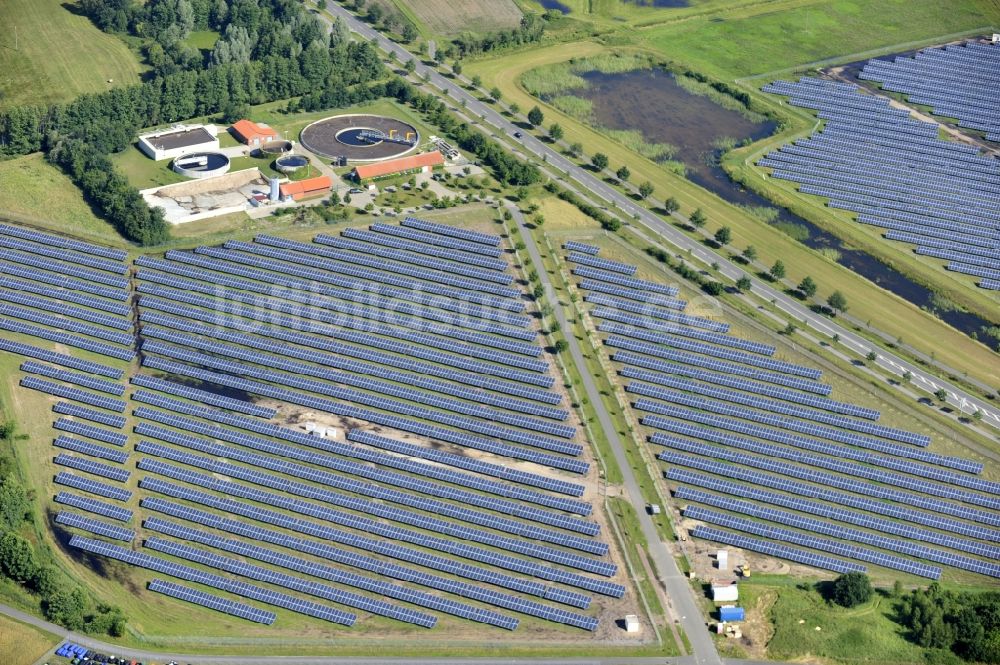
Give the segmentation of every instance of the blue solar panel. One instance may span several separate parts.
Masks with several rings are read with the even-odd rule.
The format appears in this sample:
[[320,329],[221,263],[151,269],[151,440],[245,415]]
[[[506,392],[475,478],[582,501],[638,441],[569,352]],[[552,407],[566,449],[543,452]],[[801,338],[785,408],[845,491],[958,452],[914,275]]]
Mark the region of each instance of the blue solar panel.
[[30,357],[63,366],[117,379],[121,379],[124,374],[123,370],[76,358],[68,355],[13,341],[0,339],[0,351],[6,351],[20,355]]
[[[869,513],[857,512],[845,509],[842,505],[807,500],[790,495],[767,491],[754,486],[738,484],[728,480],[697,473],[673,466],[667,473],[667,479],[733,495],[742,499],[749,499],[780,506],[842,522],[915,540],[919,540],[995,559],[1000,558],[1000,547],[957,537],[940,531],[920,528],[899,521],[880,518]],[[864,506],[873,512],[893,514],[892,509],[882,511],[883,505],[873,501]],[[691,488],[678,488],[678,497],[693,498]],[[909,511],[897,515],[904,518]]]
[[125,385],[111,382],[84,374],[77,373],[31,361],[26,361],[21,364],[20,369],[25,372],[39,375],[117,396],[121,396],[125,391]]
[[131,296],[129,290],[112,288],[69,277],[60,273],[53,273],[41,271],[34,266],[30,267],[0,261],[0,273],[14,276],[29,280],[34,283],[51,285],[61,289],[66,289],[91,294],[119,302],[110,303],[109,311],[116,311],[112,308],[121,307],[121,302],[128,300]]
[[246,604],[236,602],[183,586],[157,579],[153,579],[147,587],[152,591],[174,598],[219,611],[223,613],[266,625],[271,625],[276,619],[275,613],[258,609]]
[[128,251],[104,247],[68,238],[7,225],[0,225],[0,234],[32,241],[53,247],[60,247],[117,261],[124,261],[128,256]]
[[101,412],[74,404],[66,402],[58,402],[53,407],[53,411],[57,413],[84,419],[120,429],[126,424],[126,418],[123,416]]
[[575,241],[567,241],[563,244],[563,248],[567,250],[589,255],[596,256],[600,251],[599,247]]
[[[147,548],[255,580],[268,583],[374,614],[429,628],[436,624],[436,617],[420,612],[338,589],[331,586],[301,579],[265,568],[215,554],[153,536],[146,539],[144,544]],[[311,568],[309,572],[318,572],[318,566]]]
[[122,360],[131,361],[136,353],[130,349],[94,341],[90,339],[43,327],[35,326],[11,319],[5,318],[0,318],[0,329],[40,338]]
[[[488,564],[493,568],[502,568],[620,598],[625,591],[621,585],[506,555],[447,539],[430,536],[380,523],[363,517],[344,514],[298,501],[293,503],[266,501],[264,503],[318,519],[354,529],[370,535],[397,540]],[[258,520],[374,552],[386,554],[402,560],[427,565],[472,579],[485,580],[481,572],[473,573],[473,568],[450,559],[394,545],[384,540],[347,533],[290,517],[287,513],[258,508],[250,504],[218,497],[146,476],[140,483],[140,487],[170,496],[221,509],[228,513]],[[225,493],[249,497],[275,496],[256,492],[238,492],[233,483],[225,483],[211,477],[176,469],[185,482],[197,484]],[[169,466],[156,461],[143,459],[138,465],[144,470],[167,471]],[[150,502],[143,500],[143,506]]]
[[205,572],[201,570],[101,541],[74,536],[70,540],[69,546],[144,568],[240,595],[297,612],[336,623],[351,626],[356,619],[355,615],[273,591],[269,589],[235,581]]
[[699,525],[691,533],[692,537],[700,538],[798,562],[840,573],[857,572],[866,572],[866,567],[860,564],[853,563],[780,544],[753,538],[734,533]]
[[[1000,532],[967,522],[949,519],[933,513],[929,513],[904,507],[906,502],[916,505],[908,495],[901,495],[903,505],[835,491],[821,485],[796,482],[783,477],[699,457],[678,454],[672,451],[666,451],[656,456],[663,461],[753,483],[757,485],[825,501],[835,505],[846,506],[938,529],[994,542],[1000,542]],[[685,478],[685,482],[694,482],[689,478]]]
[[86,477],[75,475],[61,470],[54,479],[55,483],[91,493],[103,497],[125,502],[131,499],[132,494],[129,490],[99,482]]
[[812,535],[775,527],[769,524],[750,520],[698,507],[689,507],[683,511],[686,518],[707,522],[768,538],[773,541],[782,541],[804,546],[845,557],[862,561],[936,580],[940,577],[941,571],[939,567],[912,561],[881,552],[821,538]]
[[[581,445],[561,441],[486,422],[453,415],[345,388],[339,388],[323,382],[295,379],[291,374],[260,371],[252,375],[280,384],[300,387],[332,397],[384,410],[391,413],[415,417],[512,442],[569,455],[578,455],[581,451]],[[276,387],[260,382],[197,369],[191,366],[161,359],[155,356],[144,356],[145,367],[159,369],[183,376],[188,376],[252,393],[334,413],[359,416],[364,411],[368,420],[385,420],[384,415],[380,417],[358,407]],[[239,372],[247,373],[234,364],[225,365],[212,361],[211,366],[232,368]],[[566,458],[555,458],[560,468],[569,468]],[[159,348],[148,342],[142,347],[149,352]]]
[[[516,619],[437,597],[427,593],[403,587],[381,580],[350,573],[233,539],[224,539],[206,532],[154,518],[145,519],[144,525],[147,529],[210,546],[224,551],[238,554],[246,558],[271,563],[280,567],[303,573],[398,600],[402,600],[419,606],[513,630],[519,625]],[[421,614],[400,614],[401,608],[384,603],[376,613],[429,627],[428,616]],[[214,562],[222,562],[232,568],[233,561],[192,548],[185,548],[184,556],[197,560],[207,558]],[[349,605],[363,608],[374,601],[348,592],[346,596]]]
[[340,233],[343,237],[425,255],[478,266],[499,271],[504,271],[508,269],[507,263],[500,258],[489,258],[500,256],[500,250],[493,250],[492,255],[487,247],[487,255],[467,251],[467,246],[461,244],[454,248],[441,247],[404,237],[396,237],[381,233],[355,228],[346,228]]
[[218,395],[210,392],[193,388],[180,384],[144,375],[135,375],[130,379],[133,384],[186,398],[192,400],[238,412],[261,417],[267,419],[273,418],[277,411],[271,408],[260,406],[241,400]]
[[568,256],[568,260],[574,263],[612,272],[632,276],[637,270],[636,266],[630,265],[615,261],[577,252],[571,252]]
[[133,336],[127,333],[109,330],[105,328],[77,322],[71,319],[55,316],[34,310],[20,307],[0,302],[0,315],[7,316],[35,323],[39,323],[52,328],[56,328],[124,345],[131,345],[133,341]]
[[58,524],[76,528],[107,537],[128,542],[132,541],[135,536],[135,531],[91,518],[72,513],[60,512],[55,516],[54,521]]
[[[141,502],[144,508],[261,542],[279,545],[298,552],[308,553],[327,560],[454,594],[509,609],[522,604],[524,600],[508,594],[409,568],[333,546],[332,542],[348,544],[358,549],[375,552],[405,561],[411,561],[432,569],[451,572],[458,576],[584,608],[589,607],[590,597],[549,586],[539,582],[501,574],[494,569],[478,568],[449,559],[407,549],[387,542],[354,535],[291,518],[273,519],[281,515],[266,510],[252,515],[254,519],[321,539],[309,540],[262,528],[258,525],[191,508],[158,498],[146,498]],[[151,517],[144,522],[154,529],[164,521]],[[222,499],[217,507],[225,508],[229,503]]]
[[[94,309],[101,313],[76,308],[72,310],[77,313],[78,317],[98,323],[102,323],[125,330],[131,329],[131,321],[125,317],[131,315],[131,309],[124,304],[66,289],[54,289],[42,282],[16,280],[8,277],[0,277],[0,285],[10,290],[6,292],[8,299],[11,291],[17,291],[50,297],[66,302],[70,302]],[[24,299],[20,304],[26,304],[30,301]],[[41,298],[36,300],[41,303]]]
[[130,521],[133,515],[132,511],[112,504],[105,503],[89,497],[81,496],[65,492],[59,492],[55,498],[55,502],[71,506],[83,510],[124,522]]
[[[137,446],[138,451],[179,462],[306,498],[311,498],[335,506],[359,510],[372,515],[410,525],[431,529],[436,532],[587,570],[606,570],[605,563],[566,554],[549,547],[432,517],[350,495],[340,494],[244,467],[193,455],[142,440]],[[152,426],[142,424],[138,433],[203,452],[247,463],[259,468],[279,470],[296,478],[312,480],[326,486],[353,491],[358,494],[382,499],[386,502],[418,508],[432,515],[444,515],[472,524],[486,526],[498,531],[533,537],[537,539],[600,555],[607,554],[606,544],[529,526],[519,530],[513,521],[458,508],[441,502],[422,499],[391,490],[344,479],[334,475],[279,461],[270,465],[267,456],[251,454]]]
[[106,465],[84,458],[71,456],[60,453],[54,460],[54,463],[72,468],[88,473],[120,482],[126,482],[130,476],[130,472],[120,468]]
[[99,270],[123,275],[128,272],[128,268],[125,264],[61,248],[51,247],[46,244],[40,244],[33,242],[28,242],[0,234],[0,247],[24,251],[65,262],[85,266]]
[[498,236],[426,221],[411,217],[406,217],[401,222],[402,226],[416,229],[429,233],[460,239],[469,242],[491,246],[499,246],[502,239]]
[[97,445],[92,443],[61,435],[54,440],[55,447],[62,448],[101,459],[105,459],[122,464],[126,462],[128,458],[128,454],[122,451]]
[[21,386],[50,394],[121,413],[127,408],[125,402],[107,397],[86,392],[75,388],[64,386],[37,378],[33,376],[24,376],[20,382]]
[[[1000,578],[1000,564],[990,563],[876,534],[801,516],[794,513],[759,506],[745,501],[716,496],[698,490],[682,487],[677,490],[677,498],[690,500],[803,530],[870,545],[898,553],[916,557]],[[870,551],[852,552],[848,549],[836,552],[851,558],[855,558],[926,577],[937,579],[940,575],[939,568],[894,557],[890,559],[875,560],[884,555],[875,555]],[[728,523],[723,525],[761,535],[780,536],[782,540],[813,547],[807,534],[788,535],[788,530],[780,529],[775,533],[767,533],[760,529],[765,526],[754,522],[749,528],[735,523]],[[689,517],[719,524],[718,513],[696,509]],[[828,551],[836,551],[830,548],[829,541],[821,541],[824,545],[816,548]],[[844,546],[837,544],[837,550]]]
[[502,256],[503,250],[498,245],[489,246],[452,237],[423,231],[413,228],[382,223],[376,223],[369,226],[369,230],[380,235],[402,238],[426,245],[446,248],[467,254],[495,257]]

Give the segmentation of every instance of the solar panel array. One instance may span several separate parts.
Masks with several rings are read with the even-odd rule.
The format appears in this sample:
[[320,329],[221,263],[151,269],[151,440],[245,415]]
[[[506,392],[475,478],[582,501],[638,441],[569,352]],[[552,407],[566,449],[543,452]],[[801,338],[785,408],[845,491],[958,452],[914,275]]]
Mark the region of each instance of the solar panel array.
[[148,585],[149,590],[215,610],[254,622],[269,625],[275,621],[276,617],[273,612],[262,610],[246,604],[226,599],[170,582],[154,579]]
[[[829,206],[856,213],[856,221],[886,229],[885,238],[914,244],[918,254],[947,260],[946,269],[995,281],[1000,277],[1000,160],[980,153],[975,146],[938,139],[936,124],[910,120],[908,112],[890,107],[890,98],[861,93],[860,87],[805,77],[796,82],[774,81],[762,90],[789,97],[789,104],[815,110],[825,123],[821,131],[767,154],[757,165],[772,169],[773,177],[798,183],[800,192],[826,197]],[[988,63],[997,61],[1000,47],[971,44],[924,50],[913,56],[899,56],[896,61],[870,60],[860,78],[881,82],[886,91],[907,93],[911,102],[927,104],[945,116],[959,118],[959,125],[983,130],[983,117],[966,115],[972,111],[994,114],[993,122],[1000,128],[1000,101],[986,92],[991,86],[976,86],[970,76],[990,76]]]
[[236,581],[198,569],[101,541],[74,535],[68,545],[91,553],[104,556],[140,567],[211,587],[303,614],[339,624],[350,626],[356,621],[356,615],[282,593],[258,586]]
[[954,45],[920,51],[912,56],[900,56],[891,60],[870,60],[859,75],[860,79],[878,82],[883,90],[905,94],[909,102],[932,107],[933,114],[957,120],[960,127],[983,132],[988,140],[1000,143],[1000,101],[989,91],[999,83],[997,73],[1000,68],[1000,45],[969,42],[962,45]]
[[103,521],[67,512],[59,512],[53,520],[58,524],[65,526],[77,528],[92,533],[114,539],[130,542],[135,538],[135,531],[117,525],[109,524]]
[[[149,405],[135,409],[140,490],[200,504],[212,513],[145,496],[141,508],[230,532],[232,539],[148,516],[143,526],[165,536],[212,548],[211,552],[157,536],[146,540],[145,547],[260,581],[261,588],[98,540],[73,535],[70,545],[173,576],[348,625],[355,616],[286,594],[305,594],[431,628],[435,610],[513,631],[521,614],[593,631],[599,620],[584,613],[594,592],[619,599],[626,589],[610,578],[618,575],[588,503],[579,499],[585,486],[556,474],[513,465],[504,457],[578,474],[589,472],[577,434],[538,341],[536,316],[524,312],[527,301],[508,269],[500,237],[408,218],[402,226],[379,224],[301,243],[271,236],[136,260],[143,364],[158,375],[135,375],[130,399]],[[0,329],[128,361],[135,355],[125,253],[0,229]],[[120,369],[1,339],[0,349],[27,356],[21,385],[64,399],[54,404],[58,467],[56,502],[112,520],[131,520],[128,453]],[[278,407],[250,402],[254,395],[341,417],[347,442],[270,423]],[[155,589],[204,606],[272,621],[274,615],[160,579]],[[54,520],[64,528],[131,543],[135,532],[91,517],[62,511]],[[244,525],[246,519],[282,527],[283,533]],[[257,560],[258,566],[220,556],[215,549]],[[326,566],[291,555],[290,550],[329,560]],[[348,592],[310,580],[310,576],[354,588]],[[659,305],[680,308],[666,288]],[[466,447],[489,454],[472,457],[447,447]],[[438,595],[406,588],[386,578],[425,587]],[[376,435],[364,423],[382,427]]]
[[[625,384],[640,423],[651,430],[649,442],[665,447],[656,457],[670,466],[666,478],[678,484],[675,497],[723,510],[689,506],[684,516],[701,523],[692,535],[838,572],[865,569],[851,559],[938,580],[944,565],[997,578],[1000,567],[995,561],[1000,551],[1000,514],[1000,483],[981,478],[982,462],[932,452],[929,436],[879,424],[879,411],[831,399],[818,370],[775,358],[775,348],[729,335],[727,326],[715,331],[698,330],[699,338],[680,334],[693,329],[678,322],[664,323],[646,297],[657,292],[643,279],[633,286],[611,282],[600,282],[574,265],[579,286]],[[811,100],[828,85],[802,82],[798,93]],[[841,97],[854,92],[847,86],[834,89]]]

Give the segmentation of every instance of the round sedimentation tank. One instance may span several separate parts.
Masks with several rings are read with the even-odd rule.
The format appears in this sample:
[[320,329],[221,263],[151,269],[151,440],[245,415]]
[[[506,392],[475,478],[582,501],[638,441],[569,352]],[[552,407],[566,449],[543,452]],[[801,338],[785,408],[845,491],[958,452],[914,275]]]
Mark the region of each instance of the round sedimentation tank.
[[172,165],[172,170],[185,177],[198,179],[207,178],[224,174],[229,171],[231,164],[229,157],[222,153],[210,151],[211,152],[199,152],[186,154],[174,159]]
[[309,166],[309,160],[305,156],[292,154],[288,154],[277,158],[275,161],[275,165],[278,170],[284,173],[293,173],[304,167]]
[[263,143],[258,150],[263,154],[276,155],[280,155],[291,152],[293,148],[293,145],[291,141],[283,140],[274,140]]
[[399,157],[413,151],[419,143],[420,137],[415,127],[409,123],[390,117],[367,114],[350,114],[330,117],[314,122],[303,129],[300,135],[300,143],[309,151],[324,158],[335,159],[343,158],[351,162],[372,162]]

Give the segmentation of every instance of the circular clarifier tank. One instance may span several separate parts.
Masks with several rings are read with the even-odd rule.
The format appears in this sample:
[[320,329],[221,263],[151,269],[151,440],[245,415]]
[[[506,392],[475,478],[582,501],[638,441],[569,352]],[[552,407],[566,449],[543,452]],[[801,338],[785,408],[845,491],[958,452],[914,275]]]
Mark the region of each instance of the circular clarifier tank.
[[309,161],[305,156],[292,154],[281,156],[275,160],[275,165],[278,170],[285,173],[291,173],[309,165]]
[[206,178],[224,174],[230,169],[231,163],[229,157],[220,152],[197,152],[183,155],[174,159],[171,168],[177,173],[189,178]]

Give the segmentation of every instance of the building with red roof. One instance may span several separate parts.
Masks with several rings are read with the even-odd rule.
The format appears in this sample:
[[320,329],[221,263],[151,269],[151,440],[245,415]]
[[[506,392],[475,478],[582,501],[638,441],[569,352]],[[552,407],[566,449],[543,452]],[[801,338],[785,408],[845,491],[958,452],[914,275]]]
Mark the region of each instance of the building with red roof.
[[433,168],[444,165],[444,159],[441,153],[437,150],[371,164],[359,165],[354,168],[354,177],[360,182],[364,182],[377,179],[419,172],[430,172]]
[[265,125],[259,124],[246,119],[242,119],[231,125],[231,131],[236,139],[253,148],[258,147],[269,141],[276,140],[280,137],[277,131]]
[[291,182],[281,184],[279,188],[279,192],[282,199],[290,197],[294,200],[300,200],[311,197],[320,196],[329,191],[332,187],[332,181],[330,177],[326,176],[317,177]]

